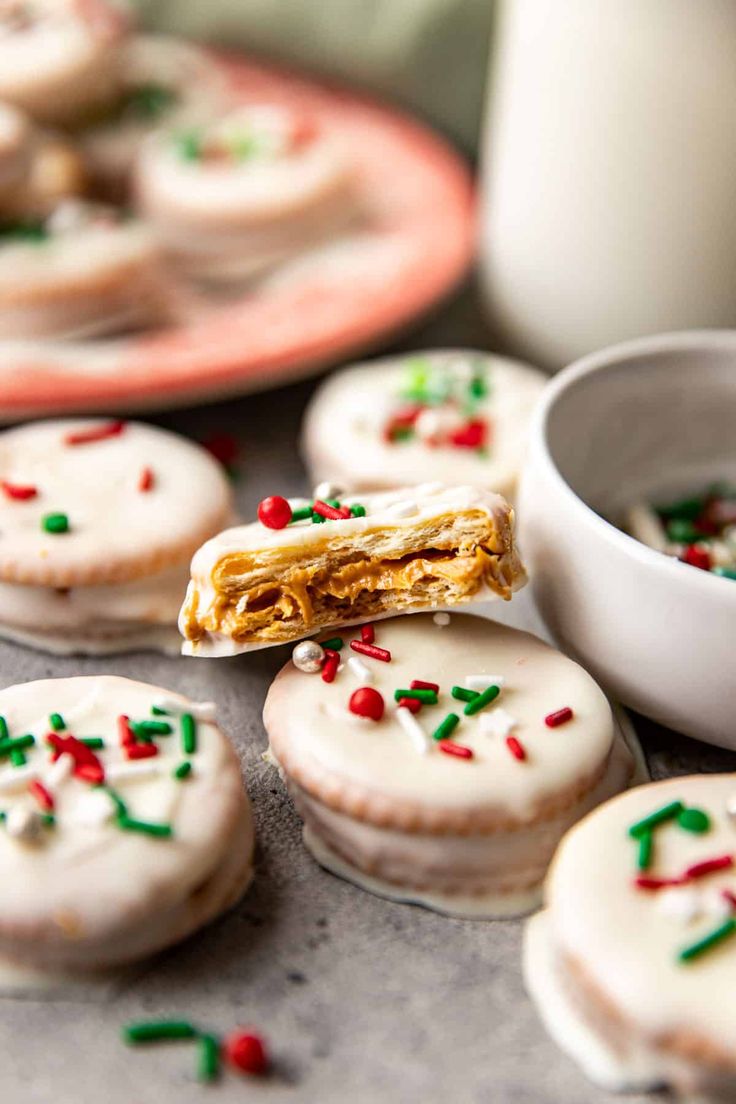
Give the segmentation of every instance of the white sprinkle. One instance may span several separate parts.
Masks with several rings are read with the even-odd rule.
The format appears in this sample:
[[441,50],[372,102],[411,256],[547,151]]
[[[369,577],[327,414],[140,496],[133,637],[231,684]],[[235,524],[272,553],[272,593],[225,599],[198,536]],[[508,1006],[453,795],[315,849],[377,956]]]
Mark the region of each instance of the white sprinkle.
[[418,512],[418,507],[416,502],[407,500],[408,501],[401,501],[390,506],[385,511],[385,515],[390,518],[395,519],[399,519],[412,516]]
[[400,705],[395,711],[396,717],[400,725],[407,734],[411,738],[416,750],[421,754],[427,754],[431,747],[430,741],[422,727],[408,708]]
[[329,499],[341,499],[345,492],[345,488],[335,482],[325,481],[320,483],[314,488],[313,495],[313,499],[325,501]]
[[154,702],[155,707],[166,711],[177,716],[188,712],[196,719],[205,722],[212,722],[216,719],[217,708],[216,703],[210,701],[196,702],[184,702],[168,697],[161,697]]
[[464,682],[465,688],[482,691],[492,685],[496,685],[502,688],[505,682],[505,677],[497,675],[478,674],[465,676]]
[[518,721],[514,717],[501,707],[499,707],[486,713],[482,713],[479,719],[481,732],[486,735],[503,739],[508,736],[517,725]]
[[671,888],[660,892],[657,896],[657,903],[660,910],[663,914],[673,919],[680,921],[685,924],[689,923],[701,915],[701,904],[699,892],[693,888]]
[[727,799],[726,806],[726,812],[729,818],[736,820],[736,792]]
[[7,815],[5,825],[8,835],[21,842],[35,843],[40,841],[43,829],[40,814],[35,810],[25,805],[15,805]]
[[43,775],[44,782],[51,788],[55,788],[60,785],[70,777],[75,763],[73,756],[68,753],[63,753],[55,762],[51,764],[44,770]]
[[355,678],[360,682],[366,684],[371,684],[374,680],[374,672],[357,656],[350,656],[347,661],[348,667]]
[[161,774],[164,768],[156,758],[135,761],[115,763],[105,767],[106,778],[112,782],[116,782],[132,778],[150,777]]
[[450,623],[450,614],[442,611],[433,614],[433,622],[440,627],[447,627]]
[[64,819],[76,825],[92,828],[100,827],[109,821],[116,813],[116,805],[108,793],[101,789],[92,789],[83,793],[73,807],[65,814]]
[[664,552],[668,549],[667,534],[657,515],[646,502],[636,502],[628,509],[625,519],[625,527],[632,536],[643,543],[659,551]]
[[24,789],[28,782],[38,777],[39,771],[38,766],[33,764],[27,764],[20,767],[7,769],[0,772],[0,793],[9,793],[18,790]]

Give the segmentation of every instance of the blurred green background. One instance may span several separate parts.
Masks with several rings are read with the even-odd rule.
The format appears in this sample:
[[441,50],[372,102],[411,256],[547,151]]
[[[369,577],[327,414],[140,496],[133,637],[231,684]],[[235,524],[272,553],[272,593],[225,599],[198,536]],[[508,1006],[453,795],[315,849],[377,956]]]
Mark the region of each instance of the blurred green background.
[[147,27],[173,32],[270,57],[370,89],[409,108],[445,132],[467,152],[476,151],[494,0],[138,0],[136,5]]

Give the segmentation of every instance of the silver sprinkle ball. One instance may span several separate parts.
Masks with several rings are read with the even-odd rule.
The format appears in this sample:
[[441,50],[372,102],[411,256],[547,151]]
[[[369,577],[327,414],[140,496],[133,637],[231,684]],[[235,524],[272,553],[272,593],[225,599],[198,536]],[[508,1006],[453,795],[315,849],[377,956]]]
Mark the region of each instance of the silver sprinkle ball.
[[17,805],[7,814],[5,825],[8,835],[21,842],[34,843],[38,841],[41,835],[43,826],[40,815],[35,810],[22,805]]
[[325,656],[324,651],[320,644],[312,640],[305,640],[298,643],[293,650],[292,655],[292,660],[297,669],[305,673],[316,673],[321,669]]

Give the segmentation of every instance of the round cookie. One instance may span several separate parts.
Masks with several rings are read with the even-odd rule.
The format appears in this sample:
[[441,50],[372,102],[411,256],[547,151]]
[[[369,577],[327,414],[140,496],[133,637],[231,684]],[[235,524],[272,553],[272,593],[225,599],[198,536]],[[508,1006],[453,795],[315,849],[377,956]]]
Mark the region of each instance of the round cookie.
[[[535,906],[544,872],[558,840],[575,820],[631,782],[633,757],[616,734],[610,706],[595,682],[577,665],[532,636],[474,616],[438,613],[404,616],[345,633],[337,661],[313,674],[297,668],[295,661],[307,667],[301,651],[282,670],[269,690],[263,714],[271,751],[305,824],[305,842],[321,864],[370,890],[395,899],[419,903],[453,915],[485,917],[518,914]],[[389,660],[370,656],[374,646],[387,650]]]
[[556,855],[545,886],[546,908],[527,925],[524,954],[526,983],[549,1032],[593,1080],[614,1091],[643,1091],[665,1087],[697,1100],[732,1100],[736,1091],[736,1012],[729,996],[736,981],[736,774],[680,777],[640,787],[613,800],[591,814],[565,837]]
[[330,375],[316,392],[306,412],[302,436],[302,450],[312,481],[333,480],[351,490],[372,490],[419,483],[431,479],[490,488],[512,498],[523,461],[529,419],[547,379],[541,372],[517,361],[472,350],[431,351],[361,363]]
[[124,199],[131,171],[140,144],[151,131],[162,126],[181,125],[207,117],[222,109],[226,96],[223,78],[204,52],[194,45],[168,36],[138,35],[131,39],[124,52],[122,94],[104,118],[80,133],[80,144],[95,186],[112,199]]
[[128,31],[128,21],[119,7],[104,0],[7,0],[0,9],[0,97],[26,112],[38,122],[51,125],[67,125],[114,99],[121,87],[120,47]]
[[35,423],[0,433],[0,634],[48,650],[94,652],[153,645],[173,650],[178,638],[174,628],[188,579],[190,557],[203,539],[218,531],[232,516],[231,486],[221,467],[204,449],[172,433],[139,423],[72,419]]
[[15,195],[22,184],[29,170],[32,146],[31,127],[23,115],[8,105],[0,102],[0,222],[2,222],[2,206]]
[[162,321],[167,313],[167,285],[160,266],[158,250],[148,229],[140,222],[123,218],[118,211],[70,198],[57,204],[51,212],[40,217],[20,218],[0,225],[0,338],[80,338],[125,331]]
[[254,838],[250,807],[234,750],[214,721],[212,704],[197,705],[154,686],[115,677],[100,676],[31,682],[0,691],[3,736],[0,745],[0,955],[6,960],[41,970],[89,972],[134,961],[181,940],[234,904],[251,881]]
[[160,240],[172,259],[192,276],[212,281],[249,278],[344,227],[354,215],[352,166],[338,141],[320,131],[312,120],[270,104],[243,107],[205,126],[180,128],[153,136],[142,147],[135,176],[139,211],[155,226]]

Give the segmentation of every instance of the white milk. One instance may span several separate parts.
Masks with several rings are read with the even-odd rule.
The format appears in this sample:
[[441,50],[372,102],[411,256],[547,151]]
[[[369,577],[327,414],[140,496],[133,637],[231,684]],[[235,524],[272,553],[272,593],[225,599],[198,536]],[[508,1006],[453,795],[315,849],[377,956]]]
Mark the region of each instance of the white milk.
[[500,11],[486,128],[481,267],[485,299],[495,328],[514,353],[554,368],[610,342],[652,332],[695,327],[736,326],[736,2],[732,0],[502,0]]

